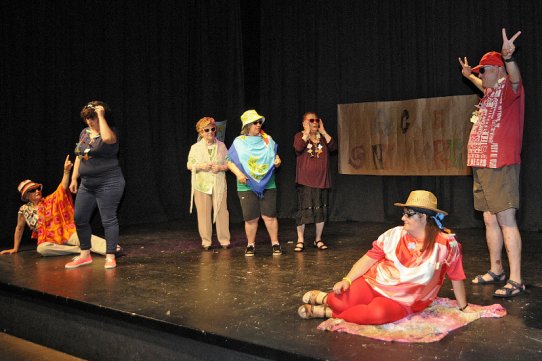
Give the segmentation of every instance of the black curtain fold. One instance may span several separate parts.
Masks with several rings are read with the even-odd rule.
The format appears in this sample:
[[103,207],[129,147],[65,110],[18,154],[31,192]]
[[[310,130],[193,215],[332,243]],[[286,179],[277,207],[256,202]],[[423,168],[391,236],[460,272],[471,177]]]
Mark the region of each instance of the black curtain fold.
[[[121,225],[156,222],[189,217],[190,177],[186,164],[189,148],[196,140],[195,122],[203,116],[212,116],[219,120],[235,120],[242,111],[244,94],[242,67],[241,15],[239,1],[173,1],[165,0],[150,2],[124,0],[120,1],[84,1],[1,2],[2,51],[0,75],[0,112],[4,130],[4,147],[0,158],[2,170],[1,190],[5,198],[1,205],[2,228],[0,238],[10,245],[20,202],[15,186],[26,177],[44,183],[46,195],[53,191],[61,180],[63,161],[67,155],[72,153],[83,124],[79,117],[80,108],[90,100],[99,99],[109,104],[113,111],[109,119],[117,127],[120,138],[120,161],[127,183],[125,195],[119,211]],[[227,129],[229,140],[235,135],[234,124]]]

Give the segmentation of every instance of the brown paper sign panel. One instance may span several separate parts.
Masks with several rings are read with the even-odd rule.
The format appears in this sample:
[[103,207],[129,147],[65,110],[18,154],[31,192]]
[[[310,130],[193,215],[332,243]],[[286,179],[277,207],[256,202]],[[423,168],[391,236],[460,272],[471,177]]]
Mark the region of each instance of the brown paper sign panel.
[[470,118],[479,100],[478,95],[468,95],[395,101],[345,104],[338,104],[339,170],[340,174],[385,175],[467,175],[471,173],[470,168],[466,166],[467,144],[471,127]]

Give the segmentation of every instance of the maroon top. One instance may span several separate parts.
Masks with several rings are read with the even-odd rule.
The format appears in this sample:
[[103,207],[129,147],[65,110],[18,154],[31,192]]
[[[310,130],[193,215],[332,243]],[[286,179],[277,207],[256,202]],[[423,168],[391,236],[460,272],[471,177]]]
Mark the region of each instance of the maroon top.
[[337,146],[335,140],[331,138],[330,142],[326,143],[324,136],[321,136],[320,141],[322,151],[317,157],[317,144],[312,143],[313,157],[308,151],[307,145],[311,142],[310,139],[306,142],[302,139],[303,134],[300,132],[295,135],[293,145],[297,155],[296,174],[296,183],[314,188],[331,188],[331,180],[329,170],[329,153],[336,150]]

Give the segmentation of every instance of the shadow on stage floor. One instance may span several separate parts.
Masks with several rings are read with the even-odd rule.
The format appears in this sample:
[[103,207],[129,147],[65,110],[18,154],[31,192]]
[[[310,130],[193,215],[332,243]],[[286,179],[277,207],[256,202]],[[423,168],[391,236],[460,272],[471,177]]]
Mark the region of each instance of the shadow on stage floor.
[[[371,245],[372,240],[392,225],[346,222],[328,223],[324,235],[331,249],[323,252],[309,246],[303,253],[294,253],[295,226],[291,220],[281,220],[280,233],[284,254],[274,257],[262,222],[259,230],[255,257],[244,257],[244,232],[241,224],[232,225],[232,249],[225,250],[216,246],[210,251],[202,251],[195,223],[179,222],[122,229],[121,239],[126,254],[118,260],[118,269],[103,270],[104,258],[96,255],[92,265],[73,270],[63,269],[69,257],[40,258],[33,248],[15,255],[0,257],[0,289],[2,297],[0,327],[4,331],[86,359],[101,358],[106,351],[111,360],[148,359],[146,348],[151,349],[155,360],[178,359],[259,359],[406,360],[537,360],[542,359],[542,281],[540,261],[542,254],[542,233],[523,233],[523,272],[528,291],[525,295],[508,300],[492,298],[493,286],[473,286],[466,282],[469,302],[483,305],[501,303],[510,314],[502,319],[481,319],[453,332],[439,342],[427,344],[403,344],[377,341],[359,336],[320,331],[316,329],[321,320],[300,320],[296,314],[303,292],[312,289],[329,289]],[[457,230],[464,252],[464,268],[469,278],[486,271],[488,264],[483,229]],[[453,298],[450,284],[447,280],[439,296]],[[114,341],[102,346],[92,343],[104,334]],[[170,348],[179,342],[175,337],[190,340],[184,348]],[[37,321],[43,313],[49,313],[52,319]],[[54,334],[69,330],[74,333],[60,337]],[[307,227],[308,240],[313,234],[313,227]]]

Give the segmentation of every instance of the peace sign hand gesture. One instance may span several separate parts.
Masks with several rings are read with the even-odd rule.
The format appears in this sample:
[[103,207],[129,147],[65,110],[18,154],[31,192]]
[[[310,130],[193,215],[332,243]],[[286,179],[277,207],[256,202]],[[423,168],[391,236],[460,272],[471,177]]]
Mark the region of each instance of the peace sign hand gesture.
[[467,57],[464,57],[463,61],[460,57],[458,59],[460,64],[462,67],[462,74],[463,76],[468,78],[472,73],[472,69],[470,65],[468,63]]
[[502,30],[503,45],[502,46],[501,55],[503,59],[507,59],[511,58],[515,50],[515,48],[514,41],[520,36],[521,32],[522,31],[519,31],[509,39],[508,39],[507,35],[506,30],[504,27]]

